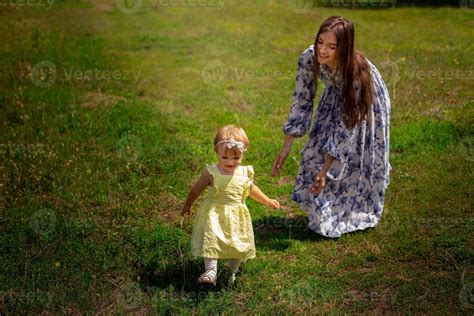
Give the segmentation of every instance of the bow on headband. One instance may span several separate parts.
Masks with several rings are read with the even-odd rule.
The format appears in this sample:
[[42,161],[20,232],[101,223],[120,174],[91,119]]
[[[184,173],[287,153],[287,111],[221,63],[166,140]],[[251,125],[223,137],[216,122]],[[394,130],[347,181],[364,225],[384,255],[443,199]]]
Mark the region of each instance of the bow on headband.
[[223,140],[218,142],[215,147],[217,148],[218,145],[222,143],[227,143],[226,146],[228,149],[232,149],[233,147],[237,147],[237,149],[241,152],[243,152],[247,150],[243,142],[237,141],[236,141],[232,138],[228,140]]

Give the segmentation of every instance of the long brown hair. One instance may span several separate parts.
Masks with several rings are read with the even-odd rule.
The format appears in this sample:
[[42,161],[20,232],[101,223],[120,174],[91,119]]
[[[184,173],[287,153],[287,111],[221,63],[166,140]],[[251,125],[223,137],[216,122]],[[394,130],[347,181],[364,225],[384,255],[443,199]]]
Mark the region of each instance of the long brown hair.
[[[364,120],[373,100],[373,95],[372,82],[369,63],[362,54],[354,49],[354,27],[352,22],[340,16],[332,16],[325,20],[321,25],[316,37],[314,47],[314,68],[316,90],[317,92],[317,79],[320,73],[320,65],[317,58],[317,44],[320,34],[330,31],[334,33],[337,39],[336,56],[336,63],[337,71],[340,71],[343,79],[342,92],[343,107],[342,112],[347,127],[351,129],[358,125]],[[356,88],[358,88],[360,83],[360,95],[358,99],[356,96]]]

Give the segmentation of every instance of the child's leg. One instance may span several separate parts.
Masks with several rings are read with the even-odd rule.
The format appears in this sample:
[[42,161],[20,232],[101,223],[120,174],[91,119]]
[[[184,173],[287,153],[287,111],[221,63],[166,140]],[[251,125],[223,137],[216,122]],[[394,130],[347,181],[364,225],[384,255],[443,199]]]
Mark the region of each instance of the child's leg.
[[208,270],[215,269],[217,272],[217,264],[218,260],[217,259],[205,258],[204,259],[205,268],[206,272]]
[[217,259],[208,258],[204,258],[205,268],[205,272],[197,279],[198,283],[203,283],[216,285],[217,275]]
[[242,259],[230,259],[228,263],[228,265],[229,269],[233,272],[236,272],[238,269],[242,261]]
[[230,259],[228,263],[228,266],[232,273],[229,279],[229,283],[233,285],[236,279],[236,274],[239,267],[242,261],[241,259]]

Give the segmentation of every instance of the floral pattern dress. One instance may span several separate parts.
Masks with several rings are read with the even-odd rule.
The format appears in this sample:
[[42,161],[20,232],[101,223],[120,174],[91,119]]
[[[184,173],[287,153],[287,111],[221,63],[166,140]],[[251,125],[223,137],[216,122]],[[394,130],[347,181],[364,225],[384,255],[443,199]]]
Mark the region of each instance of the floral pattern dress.
[[[311,230],[326,237],[338,237],[345,233],[377,226],[383,211],[385,191],[390,182],[389,143],[390,111],[390,99],[385,83],[375,66],[369,62],[375,96],[373,104],[368,113],[368,119],[352,130],[347,129],[342,118],[342,102],[341,98],[342,80],[339,75],[333,76],[327,65],[320,65],[320,79],[325,85],[314,119],[314,123],[307,142],[301,152],[302,157],[291,198],[308,212],[308,225]],[[313,45],[304,51],[299,60],[294,95],[289,118],[282,128],[285,133],[299,137],[307,133],[311,124],[315,89],[313,71],[313,63],[314,49]],[[318,196],[308,193],[316,175],[324,164],[324,156],[328,153],[335,158],[328,173],[324,189]]]

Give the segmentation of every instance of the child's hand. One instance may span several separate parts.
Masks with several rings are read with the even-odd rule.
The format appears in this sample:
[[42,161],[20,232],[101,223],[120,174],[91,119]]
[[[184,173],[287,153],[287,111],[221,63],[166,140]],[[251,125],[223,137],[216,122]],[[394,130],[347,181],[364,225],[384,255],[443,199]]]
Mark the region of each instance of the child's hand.
[[269,205],[268,206],[272,207],[274,209],[279,209],[280,207],[280,205],[278,201],[274,199],[270,199],[269,201]]

